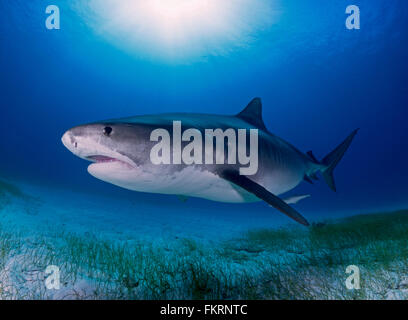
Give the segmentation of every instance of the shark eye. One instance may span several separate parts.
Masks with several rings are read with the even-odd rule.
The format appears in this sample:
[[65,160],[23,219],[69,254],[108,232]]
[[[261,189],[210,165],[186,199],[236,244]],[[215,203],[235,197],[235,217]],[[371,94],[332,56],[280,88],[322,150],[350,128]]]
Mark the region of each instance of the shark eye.
[[108,126],[103,129],[103,133],[105,136],[109,136],[111,133],[113,129],[110,127]]

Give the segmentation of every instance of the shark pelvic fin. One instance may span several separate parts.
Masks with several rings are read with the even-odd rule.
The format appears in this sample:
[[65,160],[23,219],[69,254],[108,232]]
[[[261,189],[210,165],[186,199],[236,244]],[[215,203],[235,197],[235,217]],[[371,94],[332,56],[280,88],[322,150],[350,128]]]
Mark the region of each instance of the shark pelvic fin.
[[309,193],[304,195],[296,195],[287,197],[282,199],[284,201],[288,204],[295,204],[304,199],[310,197]]
[[267,130],[263,121],[262,116],[262,106],[261,99],[259,98],[255,98],[236,116],[255,126],[262,130]]
[[268,191],[263,187],[257,183],[248,178],[247,176],[241,175],[237,171],[231,170],[225,170],[220,173],[220,177],[236,185],[253,194],[259,198],[299,223],[306,226],[310,226],[309,225],[308,221],[294,209],[290,206],[283,200],[277,196]]

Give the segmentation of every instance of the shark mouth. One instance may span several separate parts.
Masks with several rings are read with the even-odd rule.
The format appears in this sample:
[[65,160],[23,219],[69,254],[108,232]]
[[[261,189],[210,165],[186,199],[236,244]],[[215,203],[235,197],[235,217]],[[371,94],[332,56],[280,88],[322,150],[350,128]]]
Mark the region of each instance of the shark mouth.
[[90,155],[92,156],[87,156],[86,159],[93,162],[98,164],[107,163],[116,163],[125,165],[125,166],[130,169],[135,167],[129,163],[116,158],[111,157],[102,155]]

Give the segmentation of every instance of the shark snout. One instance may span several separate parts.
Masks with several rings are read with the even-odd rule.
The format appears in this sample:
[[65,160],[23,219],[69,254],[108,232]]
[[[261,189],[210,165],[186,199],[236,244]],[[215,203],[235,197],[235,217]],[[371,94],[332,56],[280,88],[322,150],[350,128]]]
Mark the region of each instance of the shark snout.
[[124,163],[131,167],[135,166],[134,162],[126,156],[120,153],[115,150],[115,145],[108,144],[112,142],[110,135],[112,128],[109,133],[106,133],[107,130],[105,126],[89,125],[85,125],[72,128],[65,132],[62,137],[61,140],[64,146],[75,155],[85,160],[105,164],[114,161]]
[[72,152],[74,152],[77,147],[78,147],[78,143],[72,132],[69,130],[66,132],[65,132],[61,139],[62,142],[65,147]]

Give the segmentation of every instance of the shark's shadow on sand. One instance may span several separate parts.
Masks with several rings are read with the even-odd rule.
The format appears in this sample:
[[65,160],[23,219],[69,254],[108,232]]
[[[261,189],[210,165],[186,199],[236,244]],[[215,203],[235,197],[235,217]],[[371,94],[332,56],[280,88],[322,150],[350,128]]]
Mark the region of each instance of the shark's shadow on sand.
[[18,202],[23,204],[24,209],[27,214],[34,215],[38,212],[38,209],[41,204],[41,200],[38,198],[30,195],[21,190],[18,186],[12,183],[7,181],[4,179],[0,179],[0,211],[4,209],[9,205],[14,202]]

